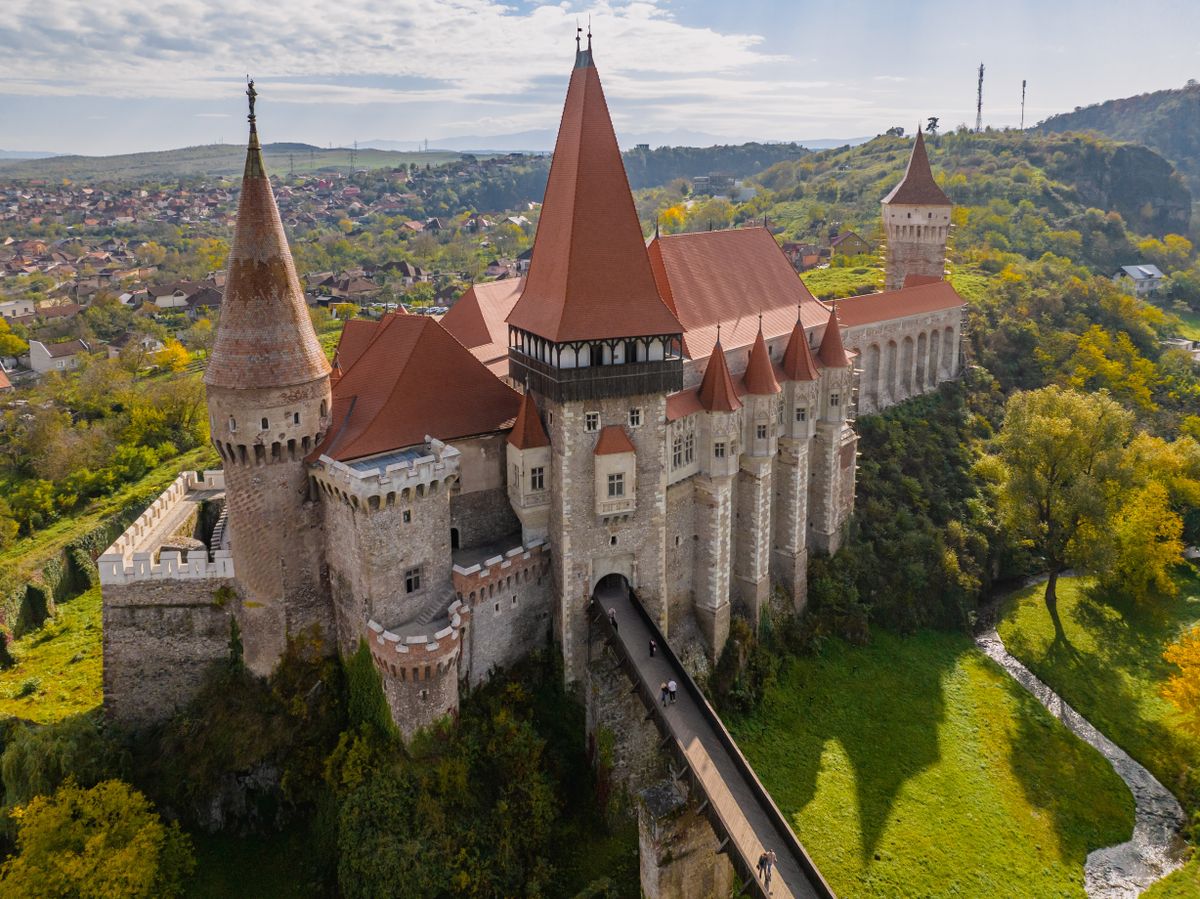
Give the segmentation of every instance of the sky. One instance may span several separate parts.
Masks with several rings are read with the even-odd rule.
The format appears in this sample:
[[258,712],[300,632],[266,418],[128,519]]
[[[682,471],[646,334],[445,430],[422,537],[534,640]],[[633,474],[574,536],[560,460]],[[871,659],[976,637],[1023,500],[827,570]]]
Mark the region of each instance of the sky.
[[619,136],[708,134],[731,142],[860,137],[937,115],[945,128],[975,121],[976,67],[985,63],[984,124],[1014,127],[1019,121],[1021,80],[1028,79],[1027,124],[1077,106],[1180,85],[1200,75],[1200,2],[1158,0],[956,0],[606,0],[590,3],[471,0],[4,0],[0,28],[0,149],[106,154],[245,140],[245,75],[256,78],[260,132],[264,141],[301,141],[321,146],[380,140],[411,141],[556,128],[573,60],[575,25],[591,23],[597,63]]

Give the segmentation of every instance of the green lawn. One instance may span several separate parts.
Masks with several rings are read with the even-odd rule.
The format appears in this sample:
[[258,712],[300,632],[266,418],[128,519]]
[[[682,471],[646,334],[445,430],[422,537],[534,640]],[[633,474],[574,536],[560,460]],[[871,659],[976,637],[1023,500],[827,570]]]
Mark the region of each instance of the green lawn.
[[1200,340],[1200,313],[1192,312],[1177,312],[1171,309],[1171,313],[1177,316],[1183,321],[1183,326],[1179,329],[1181,336],[1191,340]]
[[1083,896],[1083,864],[1089,850],[1128,839],[1133,825],[1133,798],[1104,758],[1072,735],[963,636],[929,632],[906,639],[875,630],[871,647],[858,649],[832,642],[821,656],[791,662],[754,717],[730,722],[738,742],[836,892],[855,897],[932,896]]
[[101,600],[99,587],[95,587],[75,598],[59,605],[57,614],[41,628],[15,641],[11,648],[18,662],[14,667],[0,671],[0,717],[16,716],[40,723],[50,723],[94,708],[100,704],[102,696]]
[[1195,899],[1200,896],[1200,856],[1193,856],[1192,860],[1182,868],[1152,886],[1142,894],[1142,899]]
[[1190,567],[1179,579],[1181,590],[1177,598],[1137,604],[1094,596],[1088,580],[1069,578],[1059,580],[1059,610],[1068,643],[1055,645],[1053,627],[1042,600],[1044,588],[1036,586],[1016,594],[1005,606],[999,630],[1008,650],[1108,736],[1150,770],[1192,812],[1200,810],[1200,780],[1195,772],[1200,764],[1200,740],[1183,732],[1180,714],[1159,693],[1172,668],[1162,658],[1162,652],[1181,632],[1200,621],[1200,579]]
[[883,289],[883,270],[876,267],[831,267],[815,269],[803,273],[800,277],[813,295],[822,300],[841,298]]

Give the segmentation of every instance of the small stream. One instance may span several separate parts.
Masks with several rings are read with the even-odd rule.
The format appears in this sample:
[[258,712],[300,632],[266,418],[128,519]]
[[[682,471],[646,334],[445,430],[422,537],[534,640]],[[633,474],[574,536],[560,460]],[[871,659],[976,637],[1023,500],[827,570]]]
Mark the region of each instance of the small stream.
[[1144,768],[1084,718],[1007,651],[996,629],[992,627],[976,636],[976,645],[998,664],[1076,735],[1103,754],[1130,789],[1135,801],[1135,825],[1130,841],[1096,850],[1088,855],[1085,866],[1085,891],[1091,899],[1133,899],[1155,882],[1181,866],[1184,844],[1179,832],[1185,820],[1181,806],[1171,793]]

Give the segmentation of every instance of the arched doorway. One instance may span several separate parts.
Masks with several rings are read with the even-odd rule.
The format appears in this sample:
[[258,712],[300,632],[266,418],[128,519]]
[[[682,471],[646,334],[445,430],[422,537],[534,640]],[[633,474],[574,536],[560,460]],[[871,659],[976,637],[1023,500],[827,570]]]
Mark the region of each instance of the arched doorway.
[[608,598],[628,598],[630,594],[630,584],[624,575],[617,573],[610,573],[600,578],[593,591],[593,595],[602,603]]

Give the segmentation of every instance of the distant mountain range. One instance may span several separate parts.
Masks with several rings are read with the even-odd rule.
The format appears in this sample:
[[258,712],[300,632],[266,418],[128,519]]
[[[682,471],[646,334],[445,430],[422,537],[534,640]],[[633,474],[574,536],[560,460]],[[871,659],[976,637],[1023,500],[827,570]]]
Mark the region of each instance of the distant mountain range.
[[50,152],[34,151],[16,151],[0,149],[0,159],[39,159],[58,155]]
[[[551,129],[539,129],[504,134],[446,137],[428,140],[429,150],[449,150],[463,152],[551,152],[557,133]],[[700,148],[725,145],[739,145],[746,142],[712,134],[684,129],[675,129],[668,131],[622,134],[618,135],[622,148],[628,150],[640,144],[647,144],[651,147],[691,147]],[[404,141],[385,139],[376,139],[358,143],[360,148],[400,151],[412,151],[424,148],[425,141]],[[871,137],[857,137],[844,139],[800,139],[786,143],[797,143],[811,149],[858,145],[867,141]]]
[[1109,101],[1054,116],[1036,125],[1032,130],[1045,132],[1094,131],[1116,140],[1140,144],[1152,148],[1169,160],[1188,182],[1194,195],[1200,196],[1200,84],[1193,80],[1181,88],[1152,92],[1133,97]]

